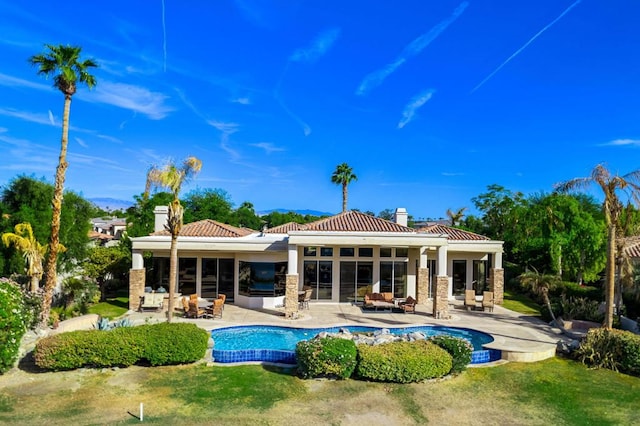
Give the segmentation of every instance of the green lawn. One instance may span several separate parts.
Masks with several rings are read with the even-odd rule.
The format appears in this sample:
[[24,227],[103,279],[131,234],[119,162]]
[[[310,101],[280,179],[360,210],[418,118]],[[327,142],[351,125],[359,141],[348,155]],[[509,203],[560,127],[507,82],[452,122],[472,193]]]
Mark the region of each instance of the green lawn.
[[504,298],[503,307],[511,310],[517,312],[527,315],[540,316],[540,312],[541,306],[533,300],[526,296],[508,291],[504,291]]
[[124,314],[128,310],[129,298],[126,296],[119,296],[112,298],[107,298],[106,301],[98,303],[89,307],[88,313],[95,314],[111,319],[116,318]]
[[637,403],[640,399],[640,379],[606,370],[591,370],[573,361],[556,358],[536,363],[511,363],[489,368],[472,368],[458,376],[445,380],[403,385],[357,381],[302,380],[292,375],[290,370],[262,366],[208,367],[204,365],[157,367],[133,367],[116,370],[81,370],[53,373],[12,372],[0,378],[0,423],[13,424],[138,424],[139,403],[144,403],[145,411],[144,421],[156,424],[288,425],[349,424],[496,424],[541,425],[599,425],[638,424]]

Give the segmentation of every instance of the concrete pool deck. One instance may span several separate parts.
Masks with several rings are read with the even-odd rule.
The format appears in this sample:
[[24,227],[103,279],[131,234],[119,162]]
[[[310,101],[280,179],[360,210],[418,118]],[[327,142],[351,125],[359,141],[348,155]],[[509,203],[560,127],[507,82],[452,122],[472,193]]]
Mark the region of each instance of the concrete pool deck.
[[[522,362],[534,362],[555,356],[557,344],[560,340],[569,340],[558,331],[539,319],[515,312],[496,305],[493,311],[465,311],[462,301],[452,300],[449,307],[450,320],[435,319],[431,313],[431,304],[417,305],[415,314],[407,314],[384,311],[374,312],[363,311],[360,307],[351,304],[319,303],[310,303],[310,308],[300,311],[300,318],[293,320],[284,318],[284,309],[262,310],[247,309],[226,303],[222,318],[210,319],[190,319],[175,317],[174,322],[191,322],[207,330],[218,328],[242,325],[274,325],[307,328],[315,328],[346,325],[357,325],[383,327],[398,327],[416,325],[434,325],[469,328],[491,334],[495,340],[484,347],[502,350],[502,360]],[[129,312],[128,317],[135,323],[166,320],[165,313]]]

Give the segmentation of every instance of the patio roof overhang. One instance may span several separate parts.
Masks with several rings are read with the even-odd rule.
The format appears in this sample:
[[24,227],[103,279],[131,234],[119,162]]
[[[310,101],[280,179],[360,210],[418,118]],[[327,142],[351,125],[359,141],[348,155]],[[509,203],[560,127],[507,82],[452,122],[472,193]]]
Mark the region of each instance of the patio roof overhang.
[[449,245],[448,249],[452,251],[461,252],[471,252],[494,253],[503,253],[503,241],[488,240],[472,241],[459,241],[453,240],[449,241]]
[[[178,237],[178,241],[177,246],[179,251],[214,251],[237,252],[261,252],[286,251],[287,247],[286,236],[281,235],[253,234],[248,236],[239,238],[187,237]],[[132,246],[133,250],[145,250],[154,251],[169,250],[172,237],[166,236],[146,236],[132,239]]]
[[372,246],[416,247],[433,246],[444,246],[448,245],[448,241],[445,235],[429,234],[407,233],[385,232],[337,232],[315,231],[290,231],[288,241],[291,245],[312,246],[332,245],[345,246],[361,246],[365,245]]

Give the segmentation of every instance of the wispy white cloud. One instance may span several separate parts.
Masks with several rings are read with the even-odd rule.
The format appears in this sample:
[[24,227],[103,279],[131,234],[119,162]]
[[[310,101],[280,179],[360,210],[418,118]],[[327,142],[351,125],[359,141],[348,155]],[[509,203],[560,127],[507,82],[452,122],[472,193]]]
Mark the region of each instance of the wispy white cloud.
[[465,175],[465,173],[459,172],[442,172],[441,175],[444,176],[448,177],[463,176]]
[[48,114],[50,123],[53,125],[55,125],[55,121],[53,113],[51,110],[48,110]]
[[82,139],[77,137],[74,137],[75,141],[82,147],[84,148],[88,148],[88,144]]
[[640,147],[640,139],[617,139],[604,143],[598,145],[600,146],[636,146]]
[[268,154],[275,152],[285,151],[286,149],[282,147],[275,146],[274,144],[266,142],[262,142],[258,143],[250,144],[250,146],[253,146],[262,149]]
[[36,83],[30,80],[26,80],[0,73],[0,85],[10,87],[25,87],[40,90],[51,90],[51,85],[44,84],[40,83]]
[[229,135],[234,133],[238,131],[239,125],[233,122],[225,122],[214,120],[207,120],[207,123],[215,128],[224,134],[228,134]]
[[315,62],[327,52],[333,45],[339,36],[340,34],[340,29],[336,28],[332,28],[322,32],[312,41],[311,45],[303,48],[296,49],[289,59],[291,62]]
[[153,92],[143,87],[121,83],[115,83],[103,81],[96,85],[95,90],[79,92],[76,96],[86,101],[102,103],[115,106],[146,115],[149,119],[159,120],[165,117],[175,109],[165,104],[165,102],[169,97],[161,93]]
[[106,140],[113,143],[122,144],[123,142],[123,141],[117,138],[110,136],[101,134],[97,134],[96,137]]
[[232,103],[236,103],[244,105],[250,105],[251,103],[251,101],[249,97],[241,97],[232,99],[231,100]]
[[432,88],[428,90],[423,92],[414,97],[405,107],[402,116],[402,118],[399,122],[397,127],[402,128],[411,121],[413,120],[418,109],[422,107],[427,101],[429,101],[435,92]]
[[0,115],[2,115],[20,119],[26,121],[39,124],[48,125],[55,125],[51,120],[49,114],[41,114],[18,110],[6,108],[0,108]]
[[508,58],[476,86],[472,89],[470,93],[473,93],[486,83],[490,79],[506,65],[526,48],[536,39],[552,26],[564,16],[572,9],[579,4],[583,0],[577,0],[564,10],[561,14],[548,24],[532,37],[522,46],[517,50]]
[[456,8],[451,16],[445,19],[432,28],[427,32],[421,35],[404,48],[401,54],[392,62],[388,64],[381,69],[368,74],[361,83],[356,92],[357,95],[363,95],[379,85],[391,74],[399,67],[405,63],[407,59],[420,53],[455,21],[465,10],[470,3],[464,1]]

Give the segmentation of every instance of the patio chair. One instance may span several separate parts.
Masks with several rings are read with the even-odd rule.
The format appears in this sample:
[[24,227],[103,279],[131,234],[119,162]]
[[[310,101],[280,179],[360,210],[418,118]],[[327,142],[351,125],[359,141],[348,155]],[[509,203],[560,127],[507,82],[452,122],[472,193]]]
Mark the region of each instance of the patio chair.
[[143,299],[140,305],[139,309],[141,312],[147,310],[151,310],[160,311],[163,306],[163,295],[156,293],[144,293]]
[[197,299],[195,300],[189,300],[188,305],[189,303],[189,309],[188,313],[190,318],[200,318],[204,316],[205,314],[205,310],[201,308],[199,308],[198,304]]
[[189,315],[189,300],[185,297],[181,297],[184,312],[183,315],[184,317],[188,317]]
[[213,303],[211,307],[207,308],[206,309],[206,315],[214,319],[217,317],[222,318],[223,308],[224,304],[224,300],[223,299],[219,297],[218,299],[213,300]]
[[494,304],[494,293],[490,291],[484,291],[483,294],[482,306],[483,310],[487,309],[491,312],[493,312]]
[[471,289],[472,290],[465,290],[465,294],[464,305],[467,310],[474,310],[476,309],[476,305],[475,290]]
[[226,301],[226,294],[222,293],[219,293],[218,295],[218,299],[222,300],[222,310],[224,310],[224,305]]
[[408,313],[414,313],[415,315],[415,309],[416,301],[413,297],[409,296],[410,297],[407,297],[406,301],[400,304],[399,308],[403,310],[405,314]]
[[309,309],[309,302],[311,299],[313,289],[305,289],[304,293],[300,294],[299,297],[298,302],[299,300],[300,309]]

